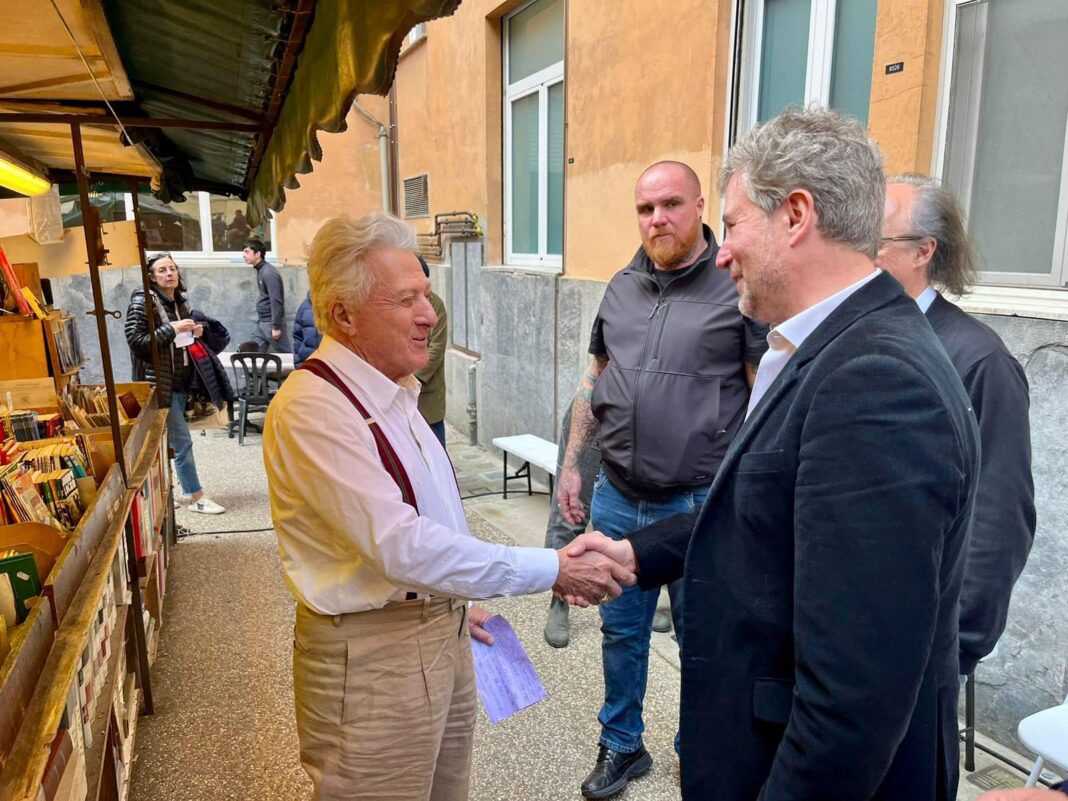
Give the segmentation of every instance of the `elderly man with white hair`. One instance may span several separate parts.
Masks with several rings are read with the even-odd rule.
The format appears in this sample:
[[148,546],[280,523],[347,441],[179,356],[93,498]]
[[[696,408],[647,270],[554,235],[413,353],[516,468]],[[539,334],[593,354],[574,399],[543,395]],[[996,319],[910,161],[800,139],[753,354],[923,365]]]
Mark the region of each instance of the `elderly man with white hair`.
[[428,363],[427,337],[437,321],[429,300],[429,283],[415,255],[416,237],[410,225],[378,212],[356,221],[343,218],[327,221],[312,241],[308,270],[315,321],[324,336],[320,347],[284,384],[269,408],[263,436],[272,512],[286,580],[297,601],[294,647],[295,701],[302,764],[313,780],[315,799],[368,799],[460,801],[468,796],[476,699],[469,636],[493,644],[482,625],[491,615],[465,600],[548,591],[590,603],[605,602],[636,577],[599,553],[574,557],[549,549],[510,547],[480,541],[469,534],[449,457],[418,411],[418,383],[412,374]]

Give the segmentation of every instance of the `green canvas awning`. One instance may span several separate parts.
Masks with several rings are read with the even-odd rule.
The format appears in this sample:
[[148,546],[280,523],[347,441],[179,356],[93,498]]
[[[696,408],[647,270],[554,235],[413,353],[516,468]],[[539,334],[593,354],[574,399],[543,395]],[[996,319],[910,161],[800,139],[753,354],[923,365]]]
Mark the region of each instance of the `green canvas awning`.
[[[81,0],[81,5],[65,3],[64,19],[83,52],[98,53],[111,71],[98,88],[81,75],[62,84],[47,69],[56,70],[48,58],[20,59],[18,80],[0,86],[0,144],[30,155],[59,181],[70,179],[71,155],[56,145],[53,124],[79,118],[93,129],[99,158],[87,153],[87,167],[102,179],[123,174],[150,178],[157,196],[165,202],[198,190],[244,197],[252,224],[285,204],[285,189],[297,186],[296,175],[311,171],[313,161],[322,158],[316,133],[344,131],[346,115],[357,94],[386,94],[391,86],[403,38],[417,23],[453,14],[461,0],[106,0]],[[50,3],[40,3],[21,30],[22,45],[51,52],[66,34]],[[126,125],[124,138],[99,95],[101,90]]]

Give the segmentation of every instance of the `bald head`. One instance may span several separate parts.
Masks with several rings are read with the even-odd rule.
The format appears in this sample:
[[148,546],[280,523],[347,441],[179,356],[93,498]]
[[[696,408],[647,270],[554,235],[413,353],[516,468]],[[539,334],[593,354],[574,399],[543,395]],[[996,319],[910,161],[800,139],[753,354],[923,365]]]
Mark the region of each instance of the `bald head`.
[[663,270],[681,269],[693,263],[706,246],[702,233],[702,217],[704,205],[698,178],[689,166],[675,161],[663,161],[646,168],[635,186],[635,205],[643,247],[656,266]]
[[668,178],[674,178],[683,182],[696,198],[701,196],[701,188],[700,181],[695,171],[687,164],[671,160],[664,160],[655,163],[646,168],[640,176],[636,185],[636,189],[641,186],[647,177]]

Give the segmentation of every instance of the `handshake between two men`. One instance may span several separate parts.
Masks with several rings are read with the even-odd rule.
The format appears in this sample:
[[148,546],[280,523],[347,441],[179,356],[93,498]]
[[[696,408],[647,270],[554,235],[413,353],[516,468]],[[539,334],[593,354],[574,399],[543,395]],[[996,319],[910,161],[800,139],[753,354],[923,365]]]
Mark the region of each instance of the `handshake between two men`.
[[559,574],[552,589],[554,595],[573,605],[584,607],[606,603],[621,594],[623,586],[633,586],[637,580],[637,564],[633,548],[628,541],[615,541],[599,532],[591,532],[579,536],[569,545],[557,551],[560,562]]

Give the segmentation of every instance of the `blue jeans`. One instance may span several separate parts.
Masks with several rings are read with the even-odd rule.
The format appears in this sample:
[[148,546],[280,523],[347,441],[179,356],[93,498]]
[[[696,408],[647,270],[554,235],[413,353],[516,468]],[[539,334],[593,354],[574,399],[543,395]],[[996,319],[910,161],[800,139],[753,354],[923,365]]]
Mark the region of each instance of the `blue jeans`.
[[193,452],[192,437],[185,418],[187,393],[173,392],[168,420],[168,434],[171,448],[175,455],[175,468],[183,493],[187,495],[194,495],[202,490],[198,477]]
[[[599,607],[602,621],[602,655],[605,690],[605,701],[598,717],[602,727],[600,744],[619,752],[630,753],[641,747],[644,728],[642,713],[647,680],[651,626],[660,590],[644,591],[634,586],[624,588],[621,596]],[[598,477],[591,506],[592,527],[617,541],[634,530],[676,514],[690,512],[704,503],[708,487],[686,489],[664,500],[634,500],[620,492],[602,473]],[[668,584],[674,628],[682,649],[683,613],[682,579]]]

